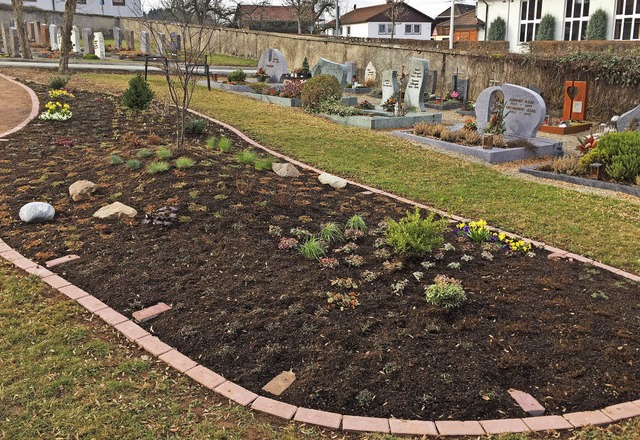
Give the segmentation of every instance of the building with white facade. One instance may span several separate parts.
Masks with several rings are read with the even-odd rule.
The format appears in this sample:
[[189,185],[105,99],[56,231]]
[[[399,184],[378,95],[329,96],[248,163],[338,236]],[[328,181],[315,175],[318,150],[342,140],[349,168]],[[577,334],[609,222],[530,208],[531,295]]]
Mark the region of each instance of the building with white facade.
[[[339,36],[347,37],[381,39],[389,38],[408,39],[430,40],[434,20],[430,17],[407,4],[403,4],[394,11],[392,4],[384,4],[360,8],[356,7],[338,18]],[[327,23],[327,33],[335,36],[335,20]]]
[[550,13],[555,19],[555,40],[577,41],[585,39],[587,25],[589,18],[596,10],[601,9],[605,11],[608,17],[608,40],[640,40],[640,0],[480,0],[477,4],[477,17],[486,23],[485,29],[480,31],[479,40],[484,40],[491,24],[497,17],[502,17],[507,25],[506,40],[510,41],[510,50],[517,52],[523,51],[527,43],[535,40],[537,29],[543,16]]
[[[77,0],[76,12],[85,14],[100,15],[111,17],[139,17],[142,15],[141,8],[141,0]],[[44,11],[53,11],[63,13],[65,5],[64,0],[23,0],[24,7],[34,7]],[[0,0],[0,4],[5,4],[11,6],[11,0]]]

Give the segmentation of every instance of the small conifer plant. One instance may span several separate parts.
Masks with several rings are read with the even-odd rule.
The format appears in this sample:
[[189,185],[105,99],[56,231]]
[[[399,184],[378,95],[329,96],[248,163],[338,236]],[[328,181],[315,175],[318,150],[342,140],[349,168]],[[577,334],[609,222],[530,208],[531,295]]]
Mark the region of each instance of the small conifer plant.
[[137,119],[139,112],[148,108],[154,97],[154,93],[147,82],[141,74],[138,74],[129,80],[129,87],[124,91],[122,99],[122,104],[127,108],[134,112],[134,119]]

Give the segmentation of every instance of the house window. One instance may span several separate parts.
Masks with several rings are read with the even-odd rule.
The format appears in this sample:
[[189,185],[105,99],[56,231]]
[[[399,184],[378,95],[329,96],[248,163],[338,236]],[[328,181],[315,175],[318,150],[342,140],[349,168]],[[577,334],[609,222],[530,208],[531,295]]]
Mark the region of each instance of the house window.
[[125,4],[125,0],[112,0],[113,7],[114,6],[124,6]]
[[421,25],[419,24],[405,24],[405,34],[408,35],[417,35],[421,34]]
[[542,0],[524,0],[522,4],[520,24],[520,42],[529,42],[535,39],[536,31],[541,19],[542,5]]
[[567,0],[565,18],[565,29],[564,40],[568,41],[585,40],[590,8],[589,8],[590,0]]
[[347,26],[347,36],[350,36],[351,34],[351,27],[349,26]]
[[380,35],[385,34],[391,34],[391,24],[379,24],[379,30],[378,32]]
[[617,40],[640,40],[640,0],[617,0],[614,33],[613,38]]

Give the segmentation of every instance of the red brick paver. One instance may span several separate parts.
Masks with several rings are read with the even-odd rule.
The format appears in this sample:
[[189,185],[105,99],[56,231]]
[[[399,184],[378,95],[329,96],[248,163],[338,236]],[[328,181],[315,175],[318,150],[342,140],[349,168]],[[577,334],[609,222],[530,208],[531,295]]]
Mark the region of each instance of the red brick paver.
[[620,404],[609,406],[602,410],[603,413],[614,421],[617,421],[633,417],[640,416],[640,407],[632,402],[626,402]]
[[296,406],[265,397],[260,396],[251,404],[251,408],[255,410],[289,420],[294,416],[298,408]]
[[344,414],[342,423],[343,425],[343,430],[347,432],[377,432],[388,433],[390,432],[389,421],[388,419],[380,418],[345,415]]
[[51,271],[41,266],[37,265],[35,266],[25,269],[26,272],[39,277],[42,278],[48,277],[54,275]]
[[514,389],[509,389],[508,391],[511,396],[518,404],[524,411],[533,416],[539,416],[544,415],[545,409],[534,397],[527,393]]
[[138,341],[137,340],[149,335],[151,334],[130,320],[128,320],[116,325],[115,328],[121,333],[129,340],[132,342]]
[[77,302],[90,312],[94,313],[100,310],[104,309],[108,307],[105,303],[90,295],[78,299]]
[[561,416],[555,415],[549,415],[551,416],[531,417],[522,419],[527,426],[533,431],[548,431],[555,430],[570,429],[573,427],[566,419]]
[[96,314],[108,324],[115,327],[115,326],[129,320],[128,318],[109,307],[103,309],[96,312]]
[[60,292],[67,296],[71,299],[76,300],[83,297],[89,296],[89,294],[85,291],[73,285],[68,285],[70,286],[63,287],[58,289]]
[[591,425],[596,426],[600,425],[604,425],[612,422],[610,418],[601,411],[597,410],[598,411],[589,411],[569,413],[562,416],[568,421],[575,427],[581,427]]
[[135,342],[144,349],[154,356],[159,356],[171,350],[172,347],[163,342],[158,338],[154,336],[149,335],[136,340]]
[[58,275],[52,275],[42,278],[42,282],[43,281],[52,287],[56,289],[59,289],[63,287],[69,286],[72,284]]
[[522,419],[498,419],[494,420],[484,420],[480,421],[480,423],[487,434],[493,434],[514,433],[525,432],[530,431],[529,427],[526,425]]
[[226,381],[215,389],[216,392],[243,406],[247,406],[256,399],[258,395],[230,381]]
[[159,358],[160,359],[180,372],[183,373],[195,367],[197,363],[188,357],[174,349],[161,355]]
[[486,433],[478,421],[436,421],[435,423],[439,433],[444,436],[464,436],[483,435]]
[[198,365],[193,368],[186,371],[187,375],[202,385],[212,390],[214,389],[226,381],[226,379],[205,367],[201,365]]
[[48,267],[52,267],[71,261],[81,258],[79,256],[75,255],[71,254],[73,255],[69,255],[45,262],[45,266]]
[[295,415],[294,420],[300,422],[324,427],[336,430],[340,428],[343,416],[341,414],[300,407]]
[[393,435],[409,435],[416,436],[418,435],[423,436],[427,435],[432,436],[437,436],[438,432],[434,422],[430,421],[402,420],[398,419],[389,419],[390,430]]
[[160,314],[166,311],[171,310],[171,306],[168,305],[162,302],[150,307],[137,311],[132,314],[134,319],[139,322],[144,322],[150,320],[154,318]]

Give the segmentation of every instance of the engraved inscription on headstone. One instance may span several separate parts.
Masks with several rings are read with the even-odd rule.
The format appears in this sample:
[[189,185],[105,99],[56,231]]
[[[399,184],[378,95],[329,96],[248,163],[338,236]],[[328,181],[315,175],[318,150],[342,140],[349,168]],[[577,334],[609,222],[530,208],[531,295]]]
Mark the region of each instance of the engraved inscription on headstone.
[[375,86],[375,85],[377,81],[377,71],[372,62],[369,62],[365,70],[364,83],[367,86]]
[[95,53],[100,59],[104,59],[106,56],[105,48],[104,39],[102,32],[97,32],[94,34],[94,38],[93,45]]
[[263,51],[259,60],[258,67],[263,69],[268,77],[269,82],[278,83],[282,81],[282,77],[287,74],[287,67],[284,55],[277,49],[269,48]]
[[381,89],[382,87],[382,103],[386,102],[392,97],[396,97],[397,99],[399,88],[397,71],[389,70],[385,70],[382,74]]
[[424,99],[424,95],[429,73],[429,61],[425,59],[412,58],[409,67],[409,76],[404,98],[405,107],[409,108],[413,107],[423,111],[425,110]]

